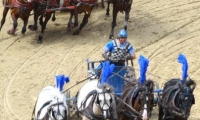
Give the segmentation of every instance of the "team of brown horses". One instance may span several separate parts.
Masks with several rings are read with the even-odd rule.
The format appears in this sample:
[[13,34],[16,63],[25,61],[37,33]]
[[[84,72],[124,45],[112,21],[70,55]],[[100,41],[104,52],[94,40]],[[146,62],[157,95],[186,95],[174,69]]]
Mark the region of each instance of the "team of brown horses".
[[[88,18],[89,18],[94,7],[98,5],[100,3],[103,8],[104,6],[104,2],[108,4],[107,8],[107,12],[106,15],[109,15],[109,7],[112,2],[113,6],[113,17],[112,26],[109,38],[113,39],[114,35],[114,28],[116,25],[117,14],[119,11],[121,12],[125,11],[125,18],[124,29],[127,29],[127,22],[129,18],[129,13],[131,8],[132,0],[106,0],[108,1],[102,0],[101,1],[95,0],[3,0],[4,9],[3,14],[3,16],[1,20],[0,29],[0,31],[5,22],[7,13],[10,8],[11,12],[11,16],[13,20],[13,27],[7,33],[11,35],[15,34],[16,29],[18,25],[18,21],[17,23],[18,18],[20,18],[24,21],[24,25],[22,29],[22,34],[25,34],[28,21],[30,15],[34,15],[34,22],[33,24],[28,26],[29,29],[33,31],[37,30],[38,28],[37,23],[38,25],[38,20],[39,18],[39,23],[41,26],[41,31],[38,37],[38,43],[42,43],[43,35],[44,32],[46,28],[46,26],[48,22],[52,15],[52,21],[56,20],[55,16],[55,12],[56,10],[67,9],[70,13],[70,18],[68,22],[67,28],[69,31],[73,28],[78,26],[78,14],[84,13],[84,16],[82,22],[78,28],[74,30],[73,35],[78,35],[86,24],[88,23]],[[31,14],[31,11],[33,11],[33,14]],[[74,17],[74,23],[72,20]]]

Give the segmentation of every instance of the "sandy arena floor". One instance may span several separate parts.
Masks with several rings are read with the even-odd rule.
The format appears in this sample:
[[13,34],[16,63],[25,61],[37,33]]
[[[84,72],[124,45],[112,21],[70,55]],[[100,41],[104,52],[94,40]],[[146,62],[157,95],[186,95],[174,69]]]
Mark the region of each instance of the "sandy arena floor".
[[[47,27],[42,44],[37,44],[37,38],[39,34],[39,30],[35,32],[28,30],[25,35],[21,35],[22,21],[18,19],[19,25],[15,36],[8,35],[6,31],[12,27],[12,19],[8,13],[6,21],[0,33],[0,120],[30,120],[33,108],[40,90],[45,86],[54,84],[54,76],[60,74],[69,75],[71,80],[69,84],[65,86],[65,89],[73,85],[78,81],[83,80],[86,76],[86,59],[94,60],[98,60],[102,59],[101,54],[102,48],[108,40],[112,17],[105,17],[105,9],[100,8],[96,8],[92,13],[88,23],[83,29],[79,36],[73,36],[71,32],[67,32],[66,28],[69,17],[69,13],[63,13],[57,12],[57,18],[55,22],[49,21]],[[133,3],[128,26],[129,35],[128,39],[134,46],[137,56],[142,55],[146,56],[150,61],[148,69],[147,77],[152,79],[161,85],[169,79],[172,78],[181,78],[181,65],[177,60],[178,54],[183,53],[187,57],[189,65],[189,76],[196,81],[197,86],[194,92],[196,100],[196,104],[192,108],[191,115],[189,120],[200,120],[199,111],[200,113],[200,89],[199,85],[200,81],[200,19],[200,0],[134,0]],[[124,14],[119,13],[115,33],[123,26]],[[83,84],[81,84],[71,89],[71,94],[74,95]],[[137,76],[139,78],[138,70],[139,68],[137,60],[134,60]],[[157,111],[155,108],[152,120],[156,120],[157,116]],[[33,15],[29,19],[29,24],[33,24]],[[82,13],[79,18],[80,23],[83,15]],[[3,12],[3,7],[1,4],[0,9]],[[2,16],[1,12],[0,19]]]

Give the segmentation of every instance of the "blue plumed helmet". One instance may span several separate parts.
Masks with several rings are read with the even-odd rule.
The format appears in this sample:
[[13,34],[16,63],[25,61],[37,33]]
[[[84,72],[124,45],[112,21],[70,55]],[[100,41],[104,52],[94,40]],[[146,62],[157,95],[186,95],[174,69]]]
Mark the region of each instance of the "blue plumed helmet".
[[129,33],[125,30],[123,29],[118,32],[118,37],[123,37],[127,38],[128,34]]

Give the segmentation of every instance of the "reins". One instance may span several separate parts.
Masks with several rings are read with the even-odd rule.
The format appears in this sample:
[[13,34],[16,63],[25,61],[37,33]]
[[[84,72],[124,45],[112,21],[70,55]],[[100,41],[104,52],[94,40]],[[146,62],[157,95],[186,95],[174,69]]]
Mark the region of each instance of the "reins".
[[121,97],[119,97],[114,94],[113,94],[116,99],[120,101],[120,102],[124,104],[133,111],[136,115],[133,114],[132,116],[135,118],[139,118],[138,117],[142,118],[142,117],[139,112],[132,108],[132,106],[131,106],[125,102],[121,99],[119,98]]
[[86,78],[80,81],[76,82],[76,84],[75,84],[62,92],[63,93],[69,90],[79,84],[89,79],[90,78],[94,77],[95,76],[97,75],[93,75],[91,76]]

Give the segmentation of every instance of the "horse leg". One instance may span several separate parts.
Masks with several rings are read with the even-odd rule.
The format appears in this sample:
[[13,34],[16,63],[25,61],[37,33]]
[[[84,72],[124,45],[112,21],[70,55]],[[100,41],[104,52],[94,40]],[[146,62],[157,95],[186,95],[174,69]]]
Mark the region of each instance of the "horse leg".
[[107,4],[106,15],[106,16],[110,16],[109,12],[110,10],[110,2],[108,0]]
[[127,24],[129,19],[129,15],[130,9],[127,11],[125,11],[125,18],[124,27],[123,25],[124,30],[127,30]]
[[17,19],[19,18],[13,14],[15,12],[11,12],[11,14],[13,21],[13,28],[10,29],[10,31],[9,29],[7,33],[11,35],[13,35],[14,34],[16,29],[18,25]]
[[55,11],[53,12],[52,21],[55,21],[56,19],[55,15]]
[[77,30],[74,31],[73,35],[78,35],[84,26],[88,23],[88,19],[91,13],[92,12],[87,13],[89,14],[85,13],[84,17],[80,26]]
[[[45,28],[46,30],[46,25],[50,18],[51,18],[51,14],[53,13],[46,13],[45,21],[44,22],[41,27],[41,32],[38,38],[37,44],[38,43],[42,43],[43,35]],[[42,18],[43,18],[43,17],[42,16]]]
[[[76,10],[71,10],[70,13],[70,18],[68,22],[67,31],[71,31],[71,29],[78,26],[78,18],[76,14],[78,14],[74,11]],[[73,16],[75,16],[74,23],[72,21]]]
[[101,7],[104,8],[105,8],[104,4],[104,0],[101,0]]
[[[113,15],[112,28],[110,32],[109,40],[110,39],[114,39],[114,29],[116,25],[116,20],[118,11],[117,11],[115,7],[113,9]],[[114,5],[113,4],[113,6],[114,6]]]
[[71,30],[74,26],[73,22],[72,21],[73,15],[74,15],[73,11],[74,10],[70,11],[70,16],[67,27],[67,31],[71,31]]
[[76,8],[74,11],[73,9],[74,15],[74,27],[77,27],[78,25],[78,10]]
[[159,116],[158,120],[162,120],[163,118],[164,113],[163,110],[162,106],[159,104],[158,105],[159,112]]
[[[33,25],[29,25],[28,28],[33,31],[36,31],[37,29],[37,23],[38,19],[42,12],[41,10],[38,11],[39,8],[34,8],[34,14],[35,12],[34,17],[34,24]],[[38,5],[40,4],[35,4]]]
[[43,19],[44,15],[42,14],[39,19],[39,24],[42,26],[44,24]]
[[1,32],[1,29],[3,26],[5,22],[6,16],[9,10],[9,8],[8,7],[4,7],[3,14],[3,16],[1,20],[0,30]]
[[24,25],[22,28],[21,34],[22,33],[23,35],[26,31],[26,27],[28,23],[28,18],[30,17],[27,17],[23,19]]

